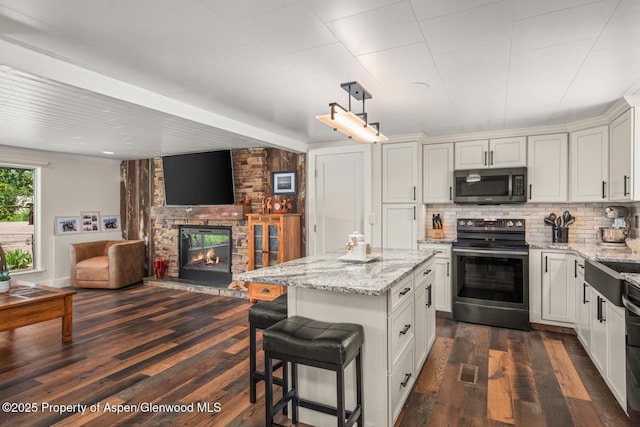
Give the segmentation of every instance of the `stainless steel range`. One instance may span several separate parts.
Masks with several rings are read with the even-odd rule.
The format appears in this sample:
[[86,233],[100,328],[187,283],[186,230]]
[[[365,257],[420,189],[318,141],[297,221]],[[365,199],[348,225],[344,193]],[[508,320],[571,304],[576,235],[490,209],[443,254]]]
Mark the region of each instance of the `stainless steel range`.
[[452,291],[453,303],[453,316],[455,320],[523,330],[529,330],[529,285],[528,281],[529,271],[529,250],[525,237],[525,219],[459,219],[457,223],[457,240],[452,244],[453,256],[453,287]]

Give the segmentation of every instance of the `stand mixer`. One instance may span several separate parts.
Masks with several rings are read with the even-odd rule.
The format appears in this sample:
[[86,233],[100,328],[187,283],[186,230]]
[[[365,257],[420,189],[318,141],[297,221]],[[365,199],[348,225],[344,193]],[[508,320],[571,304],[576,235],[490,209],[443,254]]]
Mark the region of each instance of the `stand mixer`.
[[628,209],[623,206],[609,206],[605,208],[605,216],[614,221],[610,227],[599,227],[600,235],[602,242],[602,244],[610,246],[625,246],[625,240],[629,233],[630,225],[630,221],[628,217]]

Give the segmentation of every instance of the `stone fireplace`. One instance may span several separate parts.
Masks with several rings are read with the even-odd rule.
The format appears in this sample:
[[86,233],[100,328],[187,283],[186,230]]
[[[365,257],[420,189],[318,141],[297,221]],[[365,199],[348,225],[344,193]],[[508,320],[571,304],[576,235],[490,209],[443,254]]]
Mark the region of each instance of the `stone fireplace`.
[[193,280],[198,282],[228,285],[231,281],[232,275],[232,244],[232,227],[226,226],[180,225],[179,230],[180,238],[178,256],[179,278]]

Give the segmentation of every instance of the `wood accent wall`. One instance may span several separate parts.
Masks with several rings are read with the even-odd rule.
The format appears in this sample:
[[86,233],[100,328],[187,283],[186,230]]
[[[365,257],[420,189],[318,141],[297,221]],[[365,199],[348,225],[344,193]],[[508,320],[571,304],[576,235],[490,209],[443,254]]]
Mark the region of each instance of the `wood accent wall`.
[[[223,207],[179,207],[165,206],[164,181],[161,157],[156,158],[121,162],[121,214],[124,239],[144,239],[147,249],[146,263],[148,276],[153,273],[152,263],[155,258],[169,259],[168,277],[177,277],[177,234],[179,224],[232,225],[235,250],[232,259],[234,273],[245,271],[248,257],[247,224],[246,218],[240,218],[225,216]],[[274,148],[232,150],[235,187],[235,197],[238,202],[248,196],[252,199],[250,207],[253,212],[261,212],[260,195],[272,195],[272,172],[297,170],[297,195],[292,198],[295,213],[302,213],[301,253],[304,257],[306,246],[306,229],[304,225],[304,214],[306,190],[306,154],[290,152]],[[230,212],[235,210],[230,206]]]

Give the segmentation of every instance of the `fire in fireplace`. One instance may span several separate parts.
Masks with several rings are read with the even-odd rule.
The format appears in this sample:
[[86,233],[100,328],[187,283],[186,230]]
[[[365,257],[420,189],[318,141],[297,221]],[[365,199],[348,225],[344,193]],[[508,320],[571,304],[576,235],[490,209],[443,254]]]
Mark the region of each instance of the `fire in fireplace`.
[[231,249],[232,244],[231,233],[231,227],[224,226],[186,225],[180,227],[179,270],[179,277],[203,283],[216,284],[229,284],[232,278],[231,267]]

